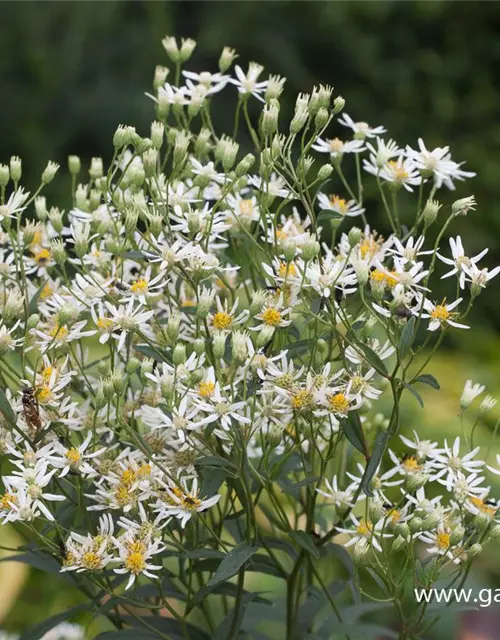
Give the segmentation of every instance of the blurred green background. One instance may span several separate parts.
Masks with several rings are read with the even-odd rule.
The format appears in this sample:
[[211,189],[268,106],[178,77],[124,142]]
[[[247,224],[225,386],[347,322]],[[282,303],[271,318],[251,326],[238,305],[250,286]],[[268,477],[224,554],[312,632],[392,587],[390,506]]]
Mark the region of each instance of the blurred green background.
[[[66,165],[67,154],[78,153],[84,162],[97,155],[110,160],[112,134],[119,123],[132,124],[146,136],[153,114],[152,104],[143,94],[150,89],[155,64],[170,65],[160,41],[165,34],[195,38],[199,44],[187,68],[215,70],[222,45],[235,47],[244,66],[250,59],[263,63],[267,71],[288,77],[282,108],[283,121],[290,114],[296,92],[309,91],[314,83],[329,83],[347,100],[346,111],[356,119],[384,125],[399,143],[415,145],[421,135],[430,147],[450,145],[455,161],[467,160],[466,169],[477,172],[477,178],[457,186],[457,198],[474,193],[480,207],[456,226],[470,255],[489,245],[490,251],[483,264],[492,267],[500,263],[500,218],[497,201],[500,167],[500,5],[496,2],[390,2],[221,1],[187,2],[0,2],[0,54],[1,108],[0,162],[6,162],[13,153],[23,157],[25,185],[33,187],[48,158]],[[471,318],[474,330],[451,335],[429,370],[442,382],[442,392],[424,392],[424,412],[410,398],[404,410],[405,427],[439,437],[459,435],[458,398],[466,378],[486,384],[490,393],[500,398],[500,299],[496,281],[480,297]],[[48,579],[34,569],[28,576],[17,572],[18,565],[0,565],[0,587],[5,605],[0,608],[0,627],[18,631],[79,599],[55,576]],[[499,638],[486,628],[498,629],[498,621],[490,622],[494,607],[467,623],[478,625],[484,636],[456,635],[459,618],[445,619],[433,638]],[[500,587],[500,549],[491,549],[478,561],[474,581],[482,586]],[[68,207],[65,178],[59,177],[50,187],[50,203]],[[479,426],[477,442],[489,446],[497,415]],[[221,101],[214,120],[222,126],[235,105]],[[488,461],[493,464],[497,444]]]

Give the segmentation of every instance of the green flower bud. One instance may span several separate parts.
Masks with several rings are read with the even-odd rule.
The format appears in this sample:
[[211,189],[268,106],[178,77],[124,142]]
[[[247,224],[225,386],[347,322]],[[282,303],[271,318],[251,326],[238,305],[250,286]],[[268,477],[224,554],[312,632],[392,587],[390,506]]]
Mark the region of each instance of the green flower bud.
[[20,158],[16,156],[12,156],[10,159],[10,175],[13,182],[17,184],[20,180],[22,175],[22,163]]
[[0,164],[0,187],[3,188],[8,184],[10,177],[10,173],[8,165]]

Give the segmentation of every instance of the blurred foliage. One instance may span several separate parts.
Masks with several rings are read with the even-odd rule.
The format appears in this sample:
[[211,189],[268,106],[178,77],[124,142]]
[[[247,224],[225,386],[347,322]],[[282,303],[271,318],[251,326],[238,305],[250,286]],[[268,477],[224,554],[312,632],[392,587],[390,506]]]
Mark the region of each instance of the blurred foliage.
[[[496,212],[497,176],[500,170],[500,78],[498,71],[500,60],[500,9],[498,3],[443,1],[398,2],[213,1],[182,2],[29,2],[0,4],[0,75],[2,86],[0,161],[5,162],[13,154],[23,157],[26,182],[33,186],[49,157],[65,166],[68,153],[78,153],[85,162],[97,154],[110,159],[112,134],[119,123],[131,124],[146,135],[154,109],[143,93],[150,90],[154,64],[169,64],[160,40],[166,34],[193,37],[199,44],[189,68],[215,69],[222,45],[235,47],[244,66],[250,59],[263,63],[267,71],[288,77],[282,109],[283,120],[291,113],[290,97],[319,83],[333,84],[336,92],[346,97],[348,113],[356,119],[384,125],[399,143],[415,145],[421,135],[430,147],[450,144],[454,159],[467,161],[466,168],[479,174],[464,187],[458,183],[459,197],[474,193],[480,205],[478,212],[460,220],[457,231],[464,236],[471,255],[488,245],[491,249],[484,263],[493,266],[500,263],[500,217]],[[458,397],[467,376],[487,384],[496,398],[500,394],[499,371],[500,342],[495,333],[500,326],[500,302],[491,290],[479,298],[473,325],[479,321],[484,328],[460,333],[460,352],[439,356],[430,370],[442,382],[443,392],[424,391],[425,413],[409,399],[403,414],[406,429],[453,437],[461,432],[458,418],[449,420],[458,410]],[[32,571],[23,595],[5,621],[14,629],[24,628],[27,618],[32,623],[80,600],[77,594],[62,588],[63,581]],[[478,561],[482,587],[500,580],[500,563],[491,562],[491,553]],[[477,444],[490,443],[495,420],[478,428]],[[449,617],[443,616],[442,638],[452,630]],[[66,186],[60,178],[50,187],[54,196]],[[222,105],[217,117],[223,123],[226,114]]]

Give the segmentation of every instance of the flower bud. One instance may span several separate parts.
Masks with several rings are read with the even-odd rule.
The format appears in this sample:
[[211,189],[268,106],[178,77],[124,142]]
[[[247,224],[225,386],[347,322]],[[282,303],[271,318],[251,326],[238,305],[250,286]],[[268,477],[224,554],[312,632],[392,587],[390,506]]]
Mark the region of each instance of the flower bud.
[[277,100],[274,99],[270,101],[270,103],[265,105],[262,114],[262,118],[261,127],[263,135],[272,135],[277,131],[278,127],[278,122],[279,110],[280,106]]
[[177,344],[173,351],[172,361],[175,366],[178,366],[185,363],[187,358],[186,353],[186,346],[183,344]]
[[113,139],[113,144],[116,149],[118,149],[128,145],[129,141],[129,133],[124,125],[119,124],[114,134]]
[[424,208],[423,213],[423,218],[424,222],[427,227],[434,223],[435,220],[442,205],[436,200],[428,199]]
[[196,46],[196,42],[190,38],[185,38],[187,39],[182,39],[180,52],[179,55],[181,62],[186,62],[191,56]]
[[193,343],[193,349],[196,354],[196,355],[201,356],[204,352],[205,354],[205,340],[202,338],[196,338]]
[[101,385],[102,393],[106,401],[110,401],[115,396],[115,392],[112,379],[109,377],[103,379]]
[[383,504],[378,500],[372,500],[370,503],[368,512],[369,516],[369,520],[375,525],[382,517],[384,512]]
[[[287,238],[282,244],[284,257],[287,263],[289,263],[293,261],[296,255],[296,241],[292,238]],[[288,269],[287,272],[288,274]]]
[[428,476],[424,473],[420,472],[416,472],[407,477],[405,485],[409,493],[411,493],[422,487],[426,484],[428,480]]
[[35,313],[31,314],[28,318],[27,325],[27,329],[30,330],[36,328],[40,322],[40,318],[39,314]]
[[465,529],[461,526],[459,525],[454,527],[451,531],[450,536],[450,545],[453,546],[459,544],[462,540],[464,536],[465,532]]
[[309,116],[307,110],[298,110],[295,114],[290,124],[290,132],[295,135],[301,131],[305,124]]
[[345,105],[345,100],[342,96],[338,96],[334,99],[333,106],[334,104],[333,115],[336,115],[342,111]]
[[236,51],[232,48],[225,46],[222,51],[219,60],[219,69],[221,73],[224,73],[230,68],[237,56]]
[[152,147],[157,150],[161,148],[164,138],[164,124],[158,121],[154,121],[151,125],[151,132],[150,134]]
[[130,357],[126,365],[126,370],[129,375],[132,375],[141,365],[141,363],[139,359],[135,357]]
[[42,174],[41,179],[42,184],[46,185],[52,181],[59,168],[60,165],[52,161],[49,161],[45,169]]
[[270,326],[265,326],[259,331],[257,338],[257,348],[261,348],[267,345],[272,338],[274,333],[274,327]]
[[489,516],[484,513],[480,513],[475,515],[472,522],[472,526],[480,533],[484,532],[488,527],[491,522]]
[[489,536],[490,538],[495,540],[500,539],[500,524],[497,524],[493,525],[489,532]]
[[326,126],[328,122],[329,118],[329,114],[327,109],[323,107],[321,107],[318,111],[315,117],[315,126],[316,130],[319,130]]
[[103,162],[101,157],[92,157],[89,172],[90,177],[95,180],[100,179],[103,175]]
[[473,195],[468,197],[457,200],[452,204],[452,214],[457,215],[466,215],[471,210],[475,210],[476,204],[475,198]]
[[249,172],[255,161],[255,156],[249,152],[238,164],[235,169],[235,174],[237,178],[241,177],[245,175]]
[[157,90],[159,87],[164,85],[167,79],[169,73],[169,69],[165,66],[157,65],[155,69],[153,84],[154,89]]
[[63,266],[67,260],[67,254],[63,242],[59,239],[53,239],[51,242],[51,252],[53,257],[55,261],[59,266]]
[[125,378],[122,371],[116,370],[111,374],[111,381],[113,388],[117,395],[121,395],[125,389]]
[[231,338],[232,344],[232,351],[233,357],[235,361],[240,363],[245,361],[248,355],[248,334],[242,331],[234,331]]
[[399,523],[395,526],[394,530],[394,534],[397,536],[402,537],[407,540],[411,533],[408,524],[404,523]]
[[363,234],[361,229],[355,226],[350,229],[350,230],[348,234],[349,245],[352,249],[353,248],[360,242],[362,235]]
[[392,546],[392,550],[396,552],[397,552],[401,550],[406,547],[407,542],[406,541],[402,536],[399,536],[393,541]]
[[213,352],[215,357],[219,359],[223,357],[225,352],[226,336],[223,332],[215,332],[213,339]]
[[319,253],[321,248],[319,243],[314,238],[310,238],[302,247],[302,256],[305,261],[309,261],[315,258]]
[[423,522],[421,518],[417,517],[412,517],[408,522],[409,530],[413,533],[419,532],[422,528]]
[[330,164],[326,164],[321,167],[320,168],[317,175],[317,179],[320,181],[323,181],[327,179],[332,174],[333,170],[333,166]]
[[166,52],[170,59],[174,62],[180,62],[180,54],[177,43],[175,37],[167,36],[162,40],[162,44]]
[[175,166],[182,164],[185,160],[187,156],[187,151],[189,144],[190,139],[188,134],[183,131],[179,131],[176,136],[175,141],[173,156],[173,161]]
[[158,153],[155,149],[151,148],[143,154],[142,158],[145,176],[149,178],[153,177],[157,171]]
[[51,208],[48,214],[48,217],[52,225],[57,232],[58,233],[62,233],[64,226],[62,218],[62,215],[60,211],[57,207],[51,207]]
[[3,188],[8,184],[10,177],[10,173],[8,165],[0,164],[0,187]]
[[153,370],[154,362],[153,358],[144,358],[141,363],[141,371],[140,369],[141,378],[145,378],[146,374],[150,374]]
[[255,291],[251,300],[250,309],[250,315],[253,316],[257,315],[262,309],[266,301],[267,297],[266,293],[263,291]]
[[481,553],[483,549],[482,545],[478,543],[476,543],[472,545],[467,549],[467,555],[469,558],[473,558],[481,554]]
[[179,332],[180,322],[181,318],[179,313],[174,312],[170,317],[167,323],[166,328],[166,334],[171,343],[175,343],[177,340]]
[[359,562],[363,561],[366,557],[370,549],[369,543],[365,538],[361,538],[354,545],[352,554],[355,562]]
[[10,175],[13,182],[17,184],[20,180],[22,175],[22,163],[20,158],[16,156],[12,156],[10,159]]

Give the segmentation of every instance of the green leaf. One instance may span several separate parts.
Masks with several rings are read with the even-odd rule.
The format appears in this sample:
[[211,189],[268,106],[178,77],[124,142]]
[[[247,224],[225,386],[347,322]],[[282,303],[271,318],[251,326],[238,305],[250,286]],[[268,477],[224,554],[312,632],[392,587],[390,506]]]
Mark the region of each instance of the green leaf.
[[277,568],[273,560],[267,556],[261,554],[257,554],[252,557],[250,565],[248,569],[249,572],[255,572],[273,576],[282,579],[286,578]]
[[31,299],[28,305],[28,314],[31,315],[37,312],[38,305],[38,301],[42,292],[46,285],[46,283],[44,280]]
[[290,531],[290,537],[305,551],[316,558],[320,558],[320,553],[314,542],[314,541],[311,535],[304,531]]
[[357,450],[366,455],[367,451],[366,451],[363,439],[361,422],[357,411],[351,411],[345,419],[341,421],[341,427],[346,437],[349,441]]
[[145,344],[134,345],[135,350],[141,353],[147,357],[154,359],[155,361],[162,362],[171,363],[171,362],[167,355],[158,351],[154,349],[149,345]]
[[408,383],[404,383],[404,387],[410,391],[411,393],[416,399],[422,408],[424,407],[424,402],[422,398],[418,392],[409,384]]
[[89,609],[93,603],[83,603],[75,606],[63,612],[46,619],[40,623],[29,628],[20,636],[19,640],[38,640],[41,638],[54,627],[63,622],[75,614]]
[[129,251],[128,251],[123,254],[125,258],[127,258],[140,261],[147,260],[149,256],[145,253],[141,251],[135,250],[131,250]]
[[367,345],[363,343],[356,340],[352,331],[350,331],[349,336],[351,340],[355,345],[359,349],[363,352],[366,359],[378,372],[385,376],[388,376],[388,372],[386,367],[384,363],[376,353]]
[[355,568],[354,563],[351,556],[347,550],[341,545],[334,543],[329,543],[323,547],[323,550],[328,553],[335,555],[345,568],[350,576],[354,575]]
[[9,402],[3,389],[0,389],[0,411],[10,426],[15,426],[17,421],[16,420],[16,415],[12,408]]
[[0,562],[19,562],[33,567],[40,570],[51,573],[60,573],[61,565],[54,557],[40,554],[36,554],[28,550],[27,552],[0,558]]
[[304,486],[311,484],[317,483],[321,478],[320,476],[311,476],[305,478],[300,481],[293,483],[282,489],[282,493],[289,493]]
[[95,640],[158,640],[158,635],[151,631],[139,629],[123,629],[125,630],[110,631],[102,633],[96,636]]
[[[190,623],[183,623],[177,619],[155,616],[147,616],[147,623],[156,630],[167,636],[169,640],[186,640],[187,637],[190,640],[210,640],[210,637],[200,628]],[[134,618],[126,616],[123,619],[126,624],[133,626],[135,632],[145,633],[140,621]],[[151,636],[144,635],[145,638],[153,637],[158,638],[158,634],[155,634],[153,630]]]
[[362,481],[362,487],[366,495],[372,497],[373,493],[370,486],[372,479],[376,472],[385,451],[390,435],[389,431],[382,431],[377,437],[374,444],[373,451],[364,473]]
[[246,543],[241,543],[235,547],[232,551],[225,556],[218,567],[215,573],[210,579],[207,584],[209,587],[217,585],[235,575],[244,564],[258,551],[258,547],[249,545]]
[[440,388],[440,385],[437,380],[433,375],[429,374],[424,374],[420,375],[412,381],[413,383],[418,382],[425,384],[426,384],[437,390],[441,389]]
[[321,210],[318,215],[317,218],[317,223],[318,223],[329,220],[342,220],[344,216],[341,214],[335,211],[328,209],[324,210]]
[[399,343],[398,348],[401,360],[405,357],[410,349],[413,342],[414,336],[414,331],[416,319],[413,314],[406,324],[401,334]]

